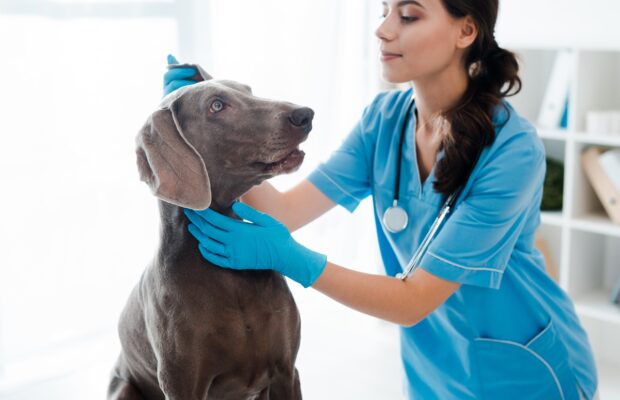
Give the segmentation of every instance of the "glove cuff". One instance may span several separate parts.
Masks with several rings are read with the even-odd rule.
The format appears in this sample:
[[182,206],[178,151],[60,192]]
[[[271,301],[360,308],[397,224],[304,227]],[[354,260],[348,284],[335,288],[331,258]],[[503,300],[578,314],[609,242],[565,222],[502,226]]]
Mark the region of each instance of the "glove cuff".
[[315,282],[325,269],[327,262],[327,256],[323,254],[313,251],[297,243],[297,249],[301,256],[296,259],[302,261],[297,265],[291,265],[290,268],[295,271],[289,276],[306,288],[310,287]]

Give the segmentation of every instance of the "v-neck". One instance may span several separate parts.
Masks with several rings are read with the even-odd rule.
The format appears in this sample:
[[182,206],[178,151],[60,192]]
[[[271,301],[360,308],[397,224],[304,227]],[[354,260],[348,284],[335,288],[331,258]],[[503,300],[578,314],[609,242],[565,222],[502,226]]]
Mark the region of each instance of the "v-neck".
[[420,172],[420,166],[419,161],[417,155],[416,132],[417,124],[417,120],[415,98],[414,99],[414,104],[412,110],[410,131],[411,133],[407,135],[407,139],[411,141],[411,147],[413,155],[412,157],[413,161],[413,167],[415,171],[415,178],[417,179],[418,197],[422,197],[426,191],[426,185],[429,180],[434,178],[434,173],[437,162],[441,152],[439,150],[437,153],[432,167],[423,183]]

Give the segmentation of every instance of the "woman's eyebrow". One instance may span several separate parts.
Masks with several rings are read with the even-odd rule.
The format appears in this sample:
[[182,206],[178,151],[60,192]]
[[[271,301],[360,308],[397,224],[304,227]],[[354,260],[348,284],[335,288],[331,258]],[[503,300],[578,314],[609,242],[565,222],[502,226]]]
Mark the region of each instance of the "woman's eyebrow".
[[[424,9],[424,7],[419,1],[415,0],[402,0],[397,3],[397,7],[399,7],[410,4],[416,5],[421,8]],[[387,7],[388,5],[386,1],[383,1],[382,4],[383,6]]]
[[424,8],[422,4],[419,1],[415,0],[402,0],[397,3],[397,6],[400,7],[404,5],[411,4],[419,6],[420,8]]

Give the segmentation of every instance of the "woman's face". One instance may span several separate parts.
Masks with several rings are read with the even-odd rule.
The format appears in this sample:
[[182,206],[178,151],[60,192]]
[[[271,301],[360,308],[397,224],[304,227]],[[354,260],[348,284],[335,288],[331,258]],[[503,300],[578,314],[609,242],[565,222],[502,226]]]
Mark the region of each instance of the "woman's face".
[[459,39],[462,27],[461,19],[454,19],[443,6],[442,0],[383,0],[383,20],[375,33],[380,40],[381,60],[384,79],[389,82],[398,83],[417,80],[427,78],[439,73],[460,60],[462,52],[458,51]]

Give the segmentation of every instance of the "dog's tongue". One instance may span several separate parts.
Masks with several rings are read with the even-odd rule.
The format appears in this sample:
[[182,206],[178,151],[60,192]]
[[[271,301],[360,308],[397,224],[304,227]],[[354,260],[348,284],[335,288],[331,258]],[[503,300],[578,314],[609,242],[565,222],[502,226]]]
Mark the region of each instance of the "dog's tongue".
[[303,161],[305,154],[301,149],[295,149],[285,157],[281,160],[271,164],[269,164],[268,168],[269,172],[276,173],[293,172],[291,171],[300,166]]

